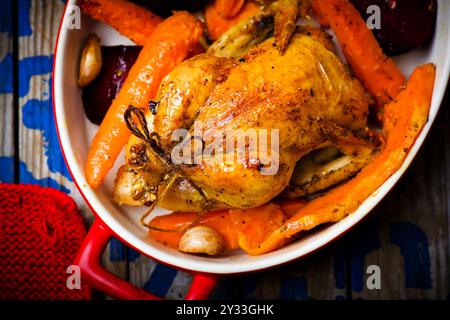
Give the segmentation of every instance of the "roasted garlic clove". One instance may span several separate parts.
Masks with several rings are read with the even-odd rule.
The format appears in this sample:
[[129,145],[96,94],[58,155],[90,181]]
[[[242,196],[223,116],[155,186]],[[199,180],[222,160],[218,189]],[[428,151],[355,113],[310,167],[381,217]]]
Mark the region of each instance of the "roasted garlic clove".
[[90,34],[87,40],[84,48],[82,52],[79,70],[79,76],[78,83],[79,87],[84,87],[91,83],[99,74],[102,66],[102,62],[101,41],[99,37],[94,34]]
[[221,235],[217,231],[212,228],[205,226],[196,226],[186,231],[180,240],[178,247],[180,251],[188,253],[202,253],[210,255],[219,255],[225,251],[225,241]]

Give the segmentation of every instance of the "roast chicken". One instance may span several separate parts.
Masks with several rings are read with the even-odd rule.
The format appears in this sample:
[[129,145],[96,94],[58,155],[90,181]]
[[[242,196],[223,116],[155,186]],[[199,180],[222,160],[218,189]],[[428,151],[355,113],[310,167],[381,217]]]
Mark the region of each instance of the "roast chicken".
[[[119,170],[114,189],[114,200],[120,204],[152,206],[157,203],[161,207],[172,210],[201,212],[224,208],[249,208],[262,205],[277,197],[294,197],[311,195],[349,178],[369,162],[376,150],[376,143],[372,141],[367,125],[368,107],[371,101],[361,84],[335,54],[329,37],[318,29],[305,28],[295,31],[282,53],[276,45],[274,38],[269,38],[247,50],[234,54],[222,54],[214,49],[185,61],[162,81],[156,100],[150,103],[150,110],[137,128],[145,125],[149,135],[138,134],[130,139],[126,152],[126,164]],[[200,142],[201,150],[211,150],[219,135],[224,141],[228,134],[239,130],[246,132],[250,130],[268,132],[269,146],[277,138],[277,147],[271,148],[269,160],[261,158],[256,150],[231,150],[237,153],[244,152],[245,161],[241,163],[226,163],[224,158],[229,150],[215,151],[197,158],[197,154],[190,154],[191,163],[173,163],[174,148]],[[188,133],[175,142],[172,135],[177,129],[184,129]],[[196,126],[202,127],[203,136],[198,140],[194,133]],[[270,174],[265,173],[269,168],[275,170]]]

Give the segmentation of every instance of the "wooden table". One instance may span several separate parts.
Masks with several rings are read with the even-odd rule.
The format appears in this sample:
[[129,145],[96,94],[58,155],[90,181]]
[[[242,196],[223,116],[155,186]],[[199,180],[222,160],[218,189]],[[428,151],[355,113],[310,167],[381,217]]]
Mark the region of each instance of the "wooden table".
[[[222,280],[214,296],[218,299],[392,299],[449,299],[450,278],[449,243],[450,206],[450,101],[447,95],[432,131],[411,167],[394,189],[366,220],[342,238],[308,257],[283,267],[251,275],[226,278]],[[51,75],[54,44],[64,4],[62,0],[1,0],[0,8],[0,180],[4,182],[31,183],[63,190],[76,200],[88,221],[92,221],[92,216],[75,188],[62,158],[53,121],[51,95]],[[178,299],[185,293],[191,276],[154,262],[113,239],[104,257],[104,263],[111,271],[139,286],[170,299]],[[371,265],[378,265],[381,271],[381,290],[369,290],[366,285],[367,269]]]

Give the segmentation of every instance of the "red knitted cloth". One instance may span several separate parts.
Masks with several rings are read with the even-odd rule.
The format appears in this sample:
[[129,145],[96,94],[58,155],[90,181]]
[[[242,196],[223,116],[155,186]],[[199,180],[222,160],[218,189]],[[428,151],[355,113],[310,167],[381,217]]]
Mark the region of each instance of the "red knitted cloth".
[[66,284],[68,277],[67,269],[73,262],[86,233],[86,229],[83,218],[80,214],[74,201],[67,195],[57,190],[28,185],[20,185],[0,184],[0,299],[15,299],[40,300],[55,299],[59,300],[76,299],[89,299],[91,294],[90,289],[82,284],[81,289],[69,289]]

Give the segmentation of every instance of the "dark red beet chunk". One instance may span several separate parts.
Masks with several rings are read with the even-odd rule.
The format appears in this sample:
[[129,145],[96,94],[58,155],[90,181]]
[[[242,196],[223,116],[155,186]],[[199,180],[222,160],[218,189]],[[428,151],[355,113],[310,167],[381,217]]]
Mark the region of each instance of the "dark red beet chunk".
[[83,89],[82,97],[86,115],[91,122],[98,125],[101,123],[111,104],[121,88],[127,76],[129,71],[134,64],[142,48],[138,46],[116,46],[112,47],[102,47],[102,51],[103,63],[101,71],[97,78],[90,84]]
[[372,31],[386,54],[391,55],[396,55],[405,53],[426,44],[433,36],[436,18],[437,6],[436,0],[352,0],[352,2],[361,14],[366,20],[372,14],[367,14],[367,8],[372,5],[376,5],[380,7],[381,11],[381,29],[375,29]]

